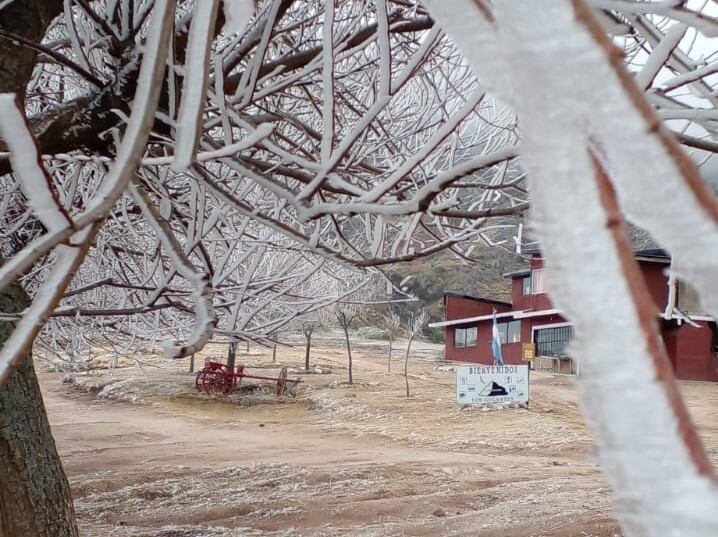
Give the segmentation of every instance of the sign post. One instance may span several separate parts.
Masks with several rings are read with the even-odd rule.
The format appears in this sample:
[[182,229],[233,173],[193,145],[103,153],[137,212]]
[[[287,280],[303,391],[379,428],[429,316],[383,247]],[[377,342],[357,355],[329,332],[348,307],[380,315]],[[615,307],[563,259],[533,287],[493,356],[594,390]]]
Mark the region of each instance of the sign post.
[[488,366],[481,365],[469,366],[460,366],[456,368],[457,378],[457,403],[462,404],[491,405],[510,403],[528,404],[529,398],[529,366],[524,365]]

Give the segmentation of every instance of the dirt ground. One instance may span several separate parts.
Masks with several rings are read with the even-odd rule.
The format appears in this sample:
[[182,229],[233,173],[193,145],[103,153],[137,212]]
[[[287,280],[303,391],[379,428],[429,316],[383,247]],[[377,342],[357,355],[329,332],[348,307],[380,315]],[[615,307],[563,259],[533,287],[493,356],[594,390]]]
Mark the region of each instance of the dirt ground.
[[[278,348],[277,363],[272,363],[271,350],[254,347],[237,358],[260,374],[275,375],[284,364],[294,370],[289,378],[302,378],[296,397],[277,398],[267,389],[244,388],[241,394],[225,399],[196,394],[187,360],[172,362],[153,356],[143,357],[140,366],[124,359],[114,367],[68,377],[46,370],[40,376],[54,434],[73,489],[83,537],[338,536],[512,536],[605,537],[622,535],[611,517],[611,492],[595,466],[592,444],[577,407],[574,378],[544,373],[531,373],[531,407],[496,411],[460,408],[455,402],[455,374],[439,362],[443,347],[419,342],[409,364],[412,397],[405,398],[401,341],[388,374],[386,342],[363,340],[354,346],[354,386],[347,386],[346,357],[337,333],[317,338],[312,354],[313,374],[302,374],[303,347]],[[681,383],[712,459],[718,459],[718,384]],[[221,356],[225,349],[218,347],[206,354]]]

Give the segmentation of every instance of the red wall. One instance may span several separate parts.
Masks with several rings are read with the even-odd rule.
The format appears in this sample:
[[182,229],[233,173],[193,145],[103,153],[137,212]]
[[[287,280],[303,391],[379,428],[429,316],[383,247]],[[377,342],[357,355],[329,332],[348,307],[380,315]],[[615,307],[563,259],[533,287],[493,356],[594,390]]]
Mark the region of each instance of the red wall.
[[715,361],[712,354],[712,341],[713,335],[708,323],[699,322],[699,327],[695,327],[685,324],[671,332],[671,338],[674,342],[673,345],[667,344],[666,347],[675,369],[676,377],[689,380],[718,380],[718,374]]
[[[523,295],[523,280],[524,276],[517,276],[512,278],[512,289],[511,287],[512,297],[513,309],[518,310],[540,310],[553,309],[550,299],[546,293]],[[533,257],[531,261],[531,270],[543,268],[544,264],[542,258],[537,257]]]
[[[449,361],[459,361],[485,364],[489,365],[493,363],[493,357],[491,346],[493,336],[492,329],[492,320],[471,323],[477,325],[477,342],[476,346],[463,348],[454,348],[454,327],[449,325],[446,329],[445,359]],[[523,363],[521,360],[521,343],[502,344],[502,355],[506,364],[518,364]]]
[[[470,323],[459,327],[464,327],[473,325],[477,326],[477,342],[476,346],[461,348],[454,348],[454,334],[455,326],[447,326],[445,330],[445,359],[481,363],[491,363],[491,354],[490,345],[492,338],[492,320],[487,321]],[[485,315],[491,315],[494,309],[499,313],[512,310],[511,305],[498,302],[486,301],[478,299],[471,299],[456,295],[446,294],[445,299],[446,320],[475,317]],[[488,355],[489,362],[485,362]]]
[[467,318],[485,315],[490,315],[495,308],[498,313],[509,311],[512,309],[511,305],[499,302],[486,301],[479,299],[471,299],[456,295],[447,294],[445,297],[445,312],[447,320]]
[[[459,361],[488,364],[493,364],[493,357],[491,346],[493,335],[492,331],[493,321],[490,319],[469,324],[477,325],[477,345],[473,347],[461,348],[454,348],[454,326],[446,327],[445,359],[451,361]],[[521,319],[521,341],[502,345],[502,355],[506,364],[522,364],[522,343],[532,343],[532,328],[536,326],[566,322],[564,318],[558,315],[548,315]],[[497,322],[503,322],[500,317]]]
[[678,345],[677,346],[679,328],[675,322],[660,320],[660,326],[661,334],[666,352],[670,360],[673,371],[677,373],[677,367]]
[[667,303],[668,293],[668,277],[664,273],[668,265],[664,263],[639,261],[639,265],[649,292],[651,295],[658,311],[662,313],[665,309]]
[[[668,291],[667,283],[669,278],[663,273],[668,265],[660,262],[639,261],[639,265],[650,293],[659,311],[663,312],[667,303]],[[547,293],[523,295],[523,275],[512,278],[511,294],[514,310],[545,310],[554,308]],[[531,271],[545,267],[543,258],[533,257],[531,261]]]
[[[700,322],[698,328],[684,323],[679,327],[674,321],[661,321],[661,332],[666,350],[677,377],[681,379],[718,381],[718,359],[713,358],[713,331],[708,323]],[[452,320],[491,314],[494,308],[499,313],[515,310],[527,310],[540,311],[554,308],[547,294],[523,296],[522,276],[512,278],[512,305],[448,295],[445,299],[446,320]],[[445,359],[451,360],[490,364],[494,361],[491,350],[492,332],[492,319],[474,323],[477,327],[477,346],[465,348],[454,349],[454,326],[446,327],[446,344]],[[664,272],[668,265],[664,263],[645,261],[638,261],[648,289],[659,313],[664,311],[668,296],[667,277]],[[521,341],[532,342],[532,328],[536,326],[562,323],[566,320],[559,315],[521,318]],[[522,343],[502,344],[502,352],[506,364],[522,364]],[[534,256],[531,263],[531,269],[543,268],[543,259]],[[499,318],[499,322],[507,320]]]
[[514,309],[519,310],[530,309],[530,295],[523,295],[523,280],[524,276],[517,276],[512,278],[511,285],[511,298]]

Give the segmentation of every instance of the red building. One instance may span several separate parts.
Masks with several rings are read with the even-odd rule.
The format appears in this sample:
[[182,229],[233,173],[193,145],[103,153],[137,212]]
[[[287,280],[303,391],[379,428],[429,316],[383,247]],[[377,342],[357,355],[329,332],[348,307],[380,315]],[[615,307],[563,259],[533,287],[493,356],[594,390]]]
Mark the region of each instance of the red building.
[[[523,344],[533,343],[537,366],[544,367],[548,364],[556,371],[576,373],[578,364],[566,355],[565,349],[573,334],[573,327],[552,304],[546,292],[542,257],[534,256],[528,269],[504,275],[511,280],[511,303],[449,293],[444,295],[445,321],[430,325],[445,328],[445,360],[489,364],[493,363],[491,348],[493,316],[495,310],[502,344],[502,354],[506,364],[521,364]],[[690,288],[675,280],[670,282],[666,270],[670,265],[670,258],[663,250],[643,250],[636,253],[637,260],[656,307],[656,315],[667,352],[678,378],[718,381],[718,341],[716,324],[712,317],[690,312],[695,310],[697,302]]]

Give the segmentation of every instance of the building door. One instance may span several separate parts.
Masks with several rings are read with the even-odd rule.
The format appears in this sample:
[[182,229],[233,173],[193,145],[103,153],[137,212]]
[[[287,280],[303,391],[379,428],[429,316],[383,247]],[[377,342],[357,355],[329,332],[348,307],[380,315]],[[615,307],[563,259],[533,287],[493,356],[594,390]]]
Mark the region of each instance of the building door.
[[537,329],[534,334],[534,342],[536,346],[536,356],[552,356],[559,357],[566,356],[565,348],[567,344],[573,336],[573,326],[561,326],[556,327]]

